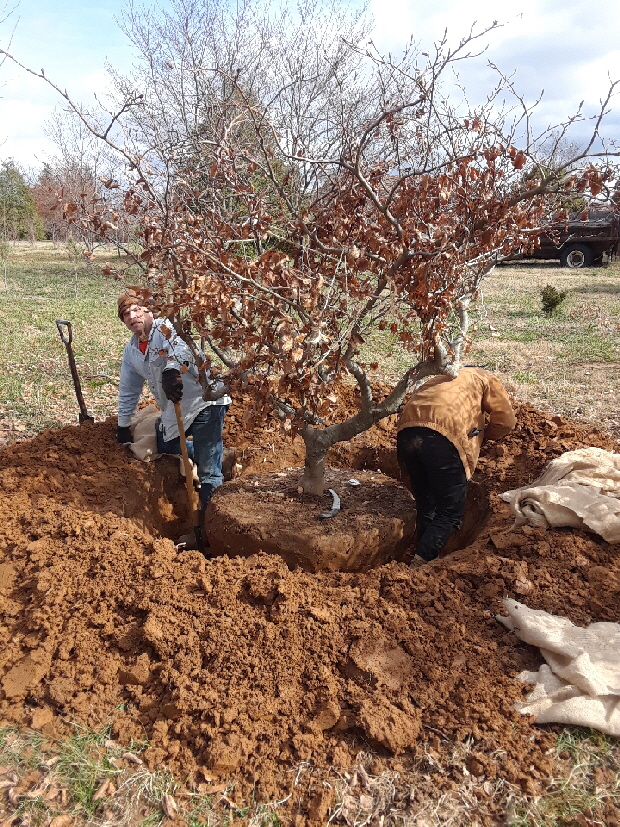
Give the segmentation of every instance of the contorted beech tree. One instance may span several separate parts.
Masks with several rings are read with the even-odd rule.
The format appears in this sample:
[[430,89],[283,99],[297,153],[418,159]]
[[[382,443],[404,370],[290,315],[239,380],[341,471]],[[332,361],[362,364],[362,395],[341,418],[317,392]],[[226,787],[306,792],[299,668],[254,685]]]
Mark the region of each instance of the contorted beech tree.
[[[179,331],[201,335],[226,365],[228,387],[251,389],[255,404],[246,417],[261,420],[275,410],[283,427],[302,436],[307,450],[301,487],[314,494],[323,492],[326,453],[337,441],[348,440],[399,409],[407,392],[422,378],[441,371],[455,376],[468,345],[468,312],[484,277],[501,258],[520,248],[531,249],[553,205],[576,191],[595,198],[616,175],[609,160],[616,153],[599,143],[599,130],[615,86],[611,87],[592,123],[591,139],[585,148],[560,164],[548,163],[550,134],[532,137],[529,109],[499,72],[497,87],[476,107],[445,93],[442,78],[459,61],[476,57],[469,52],[478,35],[471,33],[454,49],[444,39],[429,56],[410,48],[398,63],[339,40],[337,53],[301,45],[277,67],[282,77],[261,97],[244,89],[243,72],[233,76],[213,67],[201,69],[220,96],[210,98],[208,115],[187,150],[162,156],[122,141],[111,127],[90,127],[124,156],[134,173],[134,184],[125,188],[122,209],[138,220],[145,279],[141,286]],[[360,360],[360,348],[370,330],[387,328],[411,354],[411,365],[386,396],[373,389],[370,374],[378,365]],[[359,387],[359,411],[339,422],[334,385],[347,377]],[[93,219],[101,227],[116,220],[102,200],[93,206]],[[552,132],[556,147],[565,142],[579,113]],[[115,124],[143,103],[127,98],[113,116]],[[510,112],[499,102],[512,92],[515,104]]]

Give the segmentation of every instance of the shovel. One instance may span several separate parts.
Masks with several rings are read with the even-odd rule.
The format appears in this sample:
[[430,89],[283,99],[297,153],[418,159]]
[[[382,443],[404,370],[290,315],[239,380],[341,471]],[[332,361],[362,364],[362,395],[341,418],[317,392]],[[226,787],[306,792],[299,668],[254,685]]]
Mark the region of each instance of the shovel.
[[[79,417],[79,423],[82,424],[86,422],[95,422],[94,418],[88,414],[82,393],[80,381],[78,375],[72,347],[72,326],[70,321],[60,319],[56,319],[56,324],[61,340],[66,347],[70,369],[80,410]],[[67,328],[66,337],[63,331],[63,327]]]
[[200,517],[201,513],[197,505],[197,498],[193,483],[193,472],[192,465],[187,452],[187,445],[184,426],[181,411],[180,402],[176,402],[174,406],[179,432],[182,458],[185,471],[185,480],[188,502],[188,511],[192,522],[198,550],[204,555],[205,553],[205,546]]

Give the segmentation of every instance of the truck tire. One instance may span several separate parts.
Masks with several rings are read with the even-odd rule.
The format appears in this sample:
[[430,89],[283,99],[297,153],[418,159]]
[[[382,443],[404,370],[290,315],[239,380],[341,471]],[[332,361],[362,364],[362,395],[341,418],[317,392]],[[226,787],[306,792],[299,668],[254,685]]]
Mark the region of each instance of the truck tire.
[[587,246],[583,244],[570,244],[562,248],[560,255],[560,263],[562,267],[567,267],[573,269],[577,269],[586,268],[592,266],[593,260],[593,254],[591,249]]

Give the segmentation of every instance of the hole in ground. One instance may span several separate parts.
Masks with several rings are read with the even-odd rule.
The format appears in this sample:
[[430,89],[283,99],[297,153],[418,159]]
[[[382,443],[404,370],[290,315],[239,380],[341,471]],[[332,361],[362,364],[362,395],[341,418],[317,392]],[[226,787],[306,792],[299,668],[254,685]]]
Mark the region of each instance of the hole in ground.
[[[290,496],[296,489],[302,468],[245,477],[227,483],[225,489],[215,498],[207,516],[207,532],[211,545],[211,553],[247,556],[261,551],[281,556],[290,568],[300,567],[308,571],[365,570],[392,560],[410,561],[415,531],[415,502],[403,488],[394,451],[363,448],[347,451],[348,468],[329,468],[326,487],[334,487],[342,501],[342,512],[332,520],[320,521],[319,514],[331,508],[331,496],[328,492],[321,498]],[[178,459],[164,457],[156,462],[155,483],[147,494],[149,503],[143,514],[144,521],[154,517],[153,524],[144,526],[153,533],[176,541],[181,535],[192,532],[184,483],[180,476]],[[482,483],[470,481],[463,524],[450,538],[442,556],[465,548],[473,543],[487,523],[491,513],[488,488]],[[357,489],[348,486],[350,476],[364,476],[364,484]],[[139,506],[131,517],[140,520]]]
[[[415,506],[413,498],[401,483],[378,471],[347,468],[326,468],[326,488],[335,490],[341,501],[341,512],[331,519],[322,520],[321,515],[331,507],[331,496],[328,491],[321,497],[297,494],[298,469],[248,476],[229,483],[214,496],[207,512],[206,526],[211,554],[248,557],[259,552],[279,555],[291,569],[298,567],[308,571],[365,571],[393,560],[409,562],[415,533]],[[450,540],[445,553],[463,548],[470,544],[482,529],[490,514],[488,493],[480,484],[472,483],[469,488],[465,518],[461,528]],[[351,486],[349,481],[353,475],[360,485]]]
[[125,497],[125,516],[140,524],[153,535],[167,538],[175,541],[183,534],[188,533],[191,529],[191,520],[189,515],[186,490],[184,480],[180,473],[180,464],[178,458],[165,456],[152,463],[153,471],[151,480],[147,490],[136,488],[131,499]]
[[[445,556],[451,553],[465,548],[473,543],[487,524],[491,514],[490,498],[488,489],[483,483],[471,480],[468,486],[465,514],[461,528],[452,535],[441,556]],[[364,446],[359,448],[348,445],[347,458],[351,468],[355,470],[372,470],[377,469],[393,479],[402,483],[403,479],[396,458],[396,450],[378,446]]]

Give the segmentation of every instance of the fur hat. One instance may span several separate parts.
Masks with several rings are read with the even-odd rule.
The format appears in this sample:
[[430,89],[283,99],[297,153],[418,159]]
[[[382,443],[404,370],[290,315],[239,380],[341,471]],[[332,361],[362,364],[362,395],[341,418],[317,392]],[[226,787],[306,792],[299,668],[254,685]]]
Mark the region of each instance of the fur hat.
[[143,306],[143,300],[139,295],[132,291],[126,291],[119,296],[118,301],[118,315],[120,320],[123,321],[124,314],[128,309],[134,305]]

